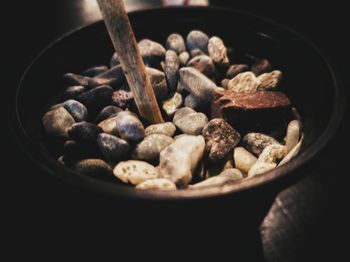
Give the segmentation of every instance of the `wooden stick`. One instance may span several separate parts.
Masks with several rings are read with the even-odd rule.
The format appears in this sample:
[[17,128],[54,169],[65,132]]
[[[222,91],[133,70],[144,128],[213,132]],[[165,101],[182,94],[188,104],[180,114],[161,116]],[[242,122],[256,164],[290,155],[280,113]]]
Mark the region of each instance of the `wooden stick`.
[[134,97],[140,115],[152,124],[160,123],[164,122],[156,98],[149,78],[146,72],[144,64],[133,32],[124,5],[123,0],[97,0],[99,6],[111,39],[120,61],[125,75]]

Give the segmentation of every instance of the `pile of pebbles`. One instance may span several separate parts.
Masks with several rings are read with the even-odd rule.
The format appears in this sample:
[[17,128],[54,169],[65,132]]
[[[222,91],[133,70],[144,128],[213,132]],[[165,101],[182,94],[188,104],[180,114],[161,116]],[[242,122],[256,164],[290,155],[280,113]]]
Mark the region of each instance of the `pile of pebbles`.
[[139,189],[170,190],[224,185],[267,172],[287,162],[298,153],[302,142],[301,121],[287,96],[283,92],[277,91],[282,79],[282,71],[273,70],[271,63],[266,59],[256,59],[250,64],[234,64],[222,39],[216,36],[210,37],[200,30],[193,30],[184,38],[176,32],[168,36],[165,47],[158,43],[148,39],[141,40],[138,45],[164,118],[166,123],[149,125],[138,114],[133,97],[126,80],[117,53],[113,54],[109,67],[104,65],[89,68],[79,74],[67,73],[63,77],[67,87],[61,97],[60,103],[53,105],[43,117],[43,125],[49,140],[62,141],[57,153],[61,163],[85,175],[132,185]]

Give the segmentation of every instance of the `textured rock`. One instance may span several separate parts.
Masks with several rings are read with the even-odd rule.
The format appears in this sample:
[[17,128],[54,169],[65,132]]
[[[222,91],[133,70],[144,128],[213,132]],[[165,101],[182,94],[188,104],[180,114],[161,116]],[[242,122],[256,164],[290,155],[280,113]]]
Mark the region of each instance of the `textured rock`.
[[237,147],[235,148],[234,149],[234,159],[235,167],[241,171],[245,173],[248,173],[251,167],[256,163],[257,160],[258,159],[244,148],[242,147]]
[[67,100],[62,104],[65,109],[70,113],[76,122],[84,121],[87,120],[88,115],[88,111],[86,107],[81,103],[77,101],[73,100]]
[[212,60],[209,56],[205,55],[198,55],[200,56],[196,56],[190,60],[187,64],[188,67],[193,67],[203,74],[207,76],[208,77],[212,77],[215,72],[215,68],[214,64]]
[[264,149],[268,146],[274,144],[279,144],[279,142],[272,137],[264,134],[258,133],[247,133],[243,138],[243,143],[246,149],[250,152],[257,156],[259,156]]
[[[169,49],[166,53],[165,58],[164,71],[166,78],[168,86],[169,92],[171,92],[175,91],[177,87],[178,77],[177,73],[180,65],[179,59],[175,51]],[[160,98],[161,99],[165,97]]]
[[229,79],[231,79],[238,75],[239,74],[248,71],[249,69],[248,65],[244,64],[232,64],[228,69],[226,73],[226,77]]
[[279,85],[281,81],[283,76],[281,71],[277,70],[275,70],[269,73],[265,73],[261,75],[256,79],[258,79],[260,83],[258,87],[258,90],[272,90],[276,89]]
[[150,66],[151,65],[155,65],[164,59],[166,51],[164,47],[160,44],[154,41],[147,39],[142,39],[138,44],[141,56],[142,56],[144,61],[146,65]]
[[116,162],[127,157],[130,152],[131,148],[128,142],[115,136],[109,134],[103,133],[102,133],[98,135],[97,139],[97,143],[100,150],[103,156],[108,160],[112,162]]
[[134,103],[134,99],[131,91],[121,90],[123,89],[115,91],[114,91],[111,98],[113,105],[124,109],[126,108],[130,108]]
[[183,101],[181,94],[177,92],[175,92],[173,96],[167,99],[162,102],[162,107],[166,114],[170,117],[172,117],[175,113],[176,111],[182,107]]
[[75,122],[74,118],[71,115],[64,107],[60,106],[46,113],[43,117],[43,125],[47,134],[47,135],[57,137],[68,138],[68,130]]
[[227,54],[227,50],[221,38],[217,37],[218,36],[214,36],[210,38],[208,44],[208,51],[209,55],[215,64],[222,67],[224,66],[228,66],[229,64],[229,60]]
[[96,66],[85,69],[81,74],[85,76],[92,77],[94,77],[103,73],[107,72],[109,70],[107,66],[102,65],[100,66]]
[[185,51],[180,54],[179,55],[179,61],[181,66],[185,66],[189,60],[190,58],[190,54],[187,52]]
[[285,144],[288,150],[288,152],[292,150],[298,143],[300,138],[301,132],[301,126],[299,121],[297,120],[293,120],[288,124],[286,137],[285,138]]
[[229,91],[230,90],[231,90],[235,92],[242,92],[253,93],[257,91],[258,87],[260,84],[260,82],[252,72],[245,72],[239,74],[229,81],[227,86]]
[[185,108],[182,108],[176,112],[173,119],[173,123],[184,133],[190,135],[198,135],[202,133],[202,130],[204,126],[208,123],[208,119],[205,114],[201,113],[198,113],[192,109],[187,107],[183,107]]
[[196,49],[198,49],[205,53],[208,53],[208,46],[209,38],[204,32],[197,30],[193,30],[187,35],[186,40],[186,46],[188,51],[190,52]]
[[160,177],[168,179],[177,184],[182,185],[187,185],[191,181],[192,177],[192,173],[195,169],[198,163],[202,158],[205,146],[204,138],[201,136],[194,136],[184,135],[174,140],[176,141],[161,151],[160,156],[160,163],[158,169]]
[[127,160],[129,161],[124,161],[117,164],[113,171],[114,175],[118,178],[125,183],[130,183],[136,185],[145,181],[149,179],[153,179],[158,177],[158,174],[156,168],[148,163],[143,161],[133,160]]
[[173,142],[173,140],[171,137],[161,134],[152,134],[148,136],[147,136],[136,146],[134,151],[132,155],[134,159],[144,160],[149,161],[157,160],[159,157],[159,155],[162,150]]
[[210,121],[203,129],[202,134],[206,142],[206,149],[209,154],[209,159],[214,162],[221,160],[239,143],[240,139],[240,134],[223,119],[215,118]]
[[166,41],[166,48],[174,51],[178,54],[182,54],[181,53],[186,51],[185,42],[183,38],[180,34],[174,33],[169,35]]
[[146,136],[148,136],[154,134],[160,134],[165,135],[171,137],[173,137],[174,133],[175,133],[176,129],[175,125],[171,122],[165,122],[167,123],[156,124],[148,126],[145,130]]
[[154,179],[150,179],[143,182],[142,182],[136,186],[136,189],[149,190],[176,190],[176,185],[171,181],[167,179],[161,178],[158,178]]

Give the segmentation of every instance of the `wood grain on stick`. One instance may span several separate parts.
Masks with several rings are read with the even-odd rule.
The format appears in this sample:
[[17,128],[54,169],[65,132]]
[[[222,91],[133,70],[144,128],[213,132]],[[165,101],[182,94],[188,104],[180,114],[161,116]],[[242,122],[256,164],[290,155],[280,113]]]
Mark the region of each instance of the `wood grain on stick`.
[[146,72],[144,63],[139,51],[137,43],[128,18],[123,1],[124,0],[97,0],[99,6],[112,42],[119,58],[128,83],[134,96],[135,102],[139,111],[140,115],[152,124],[164,122],[156,98],[149,78]]

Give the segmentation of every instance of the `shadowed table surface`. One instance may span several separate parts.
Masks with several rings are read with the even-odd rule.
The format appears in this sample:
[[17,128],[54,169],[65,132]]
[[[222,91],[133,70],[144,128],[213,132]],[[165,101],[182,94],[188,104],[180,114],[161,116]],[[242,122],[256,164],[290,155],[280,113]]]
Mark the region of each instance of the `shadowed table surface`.
[[[344,243],[340,240],[345,232],[345,212],[342,200],[349,196],[343,184],[336,182],[343,180],[347,172],[341,172],[346,168],[347,154],[339,152],[339,148],[344,147],[349,130],[345,124],[349,116],[348,113],[338,134],[305,179],[285,190],[279,194],[266,218],[261,226],[260,231],[263,253],[262,261],[316,261],[313,259],[324,259],[330,261],[340,261],[342,254]],[[10,73],[11,88],[14,89],[19,78],[31,59],[44,47],[53,40],[65,33],[79,27],[101,19],[95,1],[87,0],[65,1],[34,1],[29,4],[23,4],[20,14],[23,24],[21,28],[21,37],[17,35],[16,25],[8,33],[8,39],[12,39],[11,44],[13,49],[11,57],[16,62]],[[53,205],[61,206],[60,211],[65,212],[64,206],[70,204],[67,208],[67,212],[74,210],[74,204],[79,202],[73,199],[67,200],[57,188],[63,188],[67,186],[53,178],[49,178],[37,171],[39,183],[35,183],[28,174],[24,175],[27,166],[34,165],[28,160],[22,159],[21,165],[10,167],[14,170],[13,177],[17,190],[7,196],[17,204],[22,203],[19,213],[25,214],[28,221],[36,220],[35,213],[39,210],[48,210],[42,214],[49,219],[53,219],[54,210]],[[326,9],[325,5],[307,24],[308,7],[302,12],[298,13],[299,22],[295,20],[292,15],[280,12],[270,12],[270,8],[251,8],[249,4],[239,3],[236,7],[270,17],[288,25],[304,34],[310,38],[337,62],[340,73],[345,73],[341,57],[346,45],[342,41],[339,31],[325,30],[330,24],[322,19]],[[131,0],[126,2],[129,11],[156,6],[161,6],[161,1],[143,1]],[[6,157],[10,158],[17,157],[18,153],[9,145],[9,150]],[[344,22],[340,16],[337,20],[333,20],[334,26],[342,26]],[[51,205],[42,204],[43,197],[51,201]],[[73,194],[74,189],[65,189],[66,194]],[[327,10],[327,12],[340,12],[340,8]],[[17,221],[18,217],[12,221],[17,223],[17,227],[21,227],[21,223]],[[222,1],[223,5],[230,5],[229,1]],[[33,205],[26,205],[23,198]],[[42,225],[48,227],[46,220]],[[298,10],[291,7],[291,12]],[[336,49],[333,42],[338,42]],[[300,20],[304,18],[304,25]],[[9,89],[8,96],[12,95]],[[30,172],[36,174],[36,170]]]

